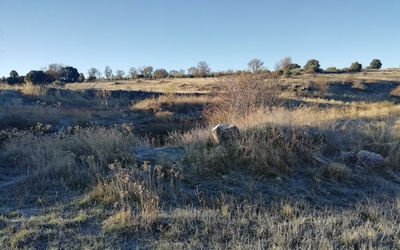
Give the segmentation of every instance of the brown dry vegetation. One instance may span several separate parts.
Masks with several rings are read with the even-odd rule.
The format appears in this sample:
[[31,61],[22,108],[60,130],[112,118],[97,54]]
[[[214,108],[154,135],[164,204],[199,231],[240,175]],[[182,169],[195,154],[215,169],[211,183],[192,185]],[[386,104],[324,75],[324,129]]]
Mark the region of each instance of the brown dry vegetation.
[[[82,84],[67,84],[66,88],[74,91],[49,93],[45,87],[29,86],[15,87],[3,86],[0,96],[0,168],[0,245],[2,249],[288,249],[400,249],[400,237],[398,226],[400,222],[400,101],[393,93],[400,82],[398,70],[391,69],[351,74],[330,74],[275,78],[265,75],[230,76],[216,79],[169,79],[154,81]],[[221,122],[236,124],[241,131],[241,137],[223,152],[217,150],[211,135],[212,127]],[[381,154],[385,158],[384,167],[354,166],[340,160],[341,151],[357,151],[362,149]],[[153,94],[139,98],[113,97],[112,89],[161,91],[165,95]],[[97,89],[90,97],[84,89]]]

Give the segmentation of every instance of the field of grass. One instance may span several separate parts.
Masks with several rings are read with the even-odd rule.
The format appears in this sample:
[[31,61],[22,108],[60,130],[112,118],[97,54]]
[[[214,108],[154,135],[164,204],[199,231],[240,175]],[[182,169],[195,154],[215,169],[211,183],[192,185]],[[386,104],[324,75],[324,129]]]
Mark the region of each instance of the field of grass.
[[[258,75],[245,75],[203,79],[172,79],[68,84],[64,87],[0,86],[0,249],[400,249],[400,69],[386,69],[353,74],[327,74],[274,78]],[[210,131],[219,123],[236,124],[241,136],[221,152]],[[367,150],[384,156],[384,164],[376,165],[345,161],[342,154]]]

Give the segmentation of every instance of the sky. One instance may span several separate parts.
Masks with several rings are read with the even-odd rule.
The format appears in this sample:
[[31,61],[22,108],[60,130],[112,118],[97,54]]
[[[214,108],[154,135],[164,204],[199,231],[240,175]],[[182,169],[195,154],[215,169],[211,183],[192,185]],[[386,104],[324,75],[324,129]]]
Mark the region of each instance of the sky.
[[128,73],[130,67],[151,66],[155,69],[162,68],[168,70],[186,70],[201,61],[206,61],[212,71],[239,70],[247,69],[249,61],[256,58],[264,62],[265,67],[274,70],[274,65],[284,57],[291,57],[293,62],[303,66],[311,59],[319,60],[322,69],[333,66],[339,68],[349,67],[356,60],[365,67],[374,59],[380,59],[384,68],[400,67],[400,1],[396,0],[379,1],[373,0],[337,0],[333,1],[299,0],[136,0],[71,0],[67,1],[55,0],[0,0],[0,76],[9,76],[10,70],[16,70],[21,76],[32,70],[39,70],[53,63],[57,63],[77,68],[79,72],[85,73],[93,67],[103,71],[107,64],[115,71],[120,69]]

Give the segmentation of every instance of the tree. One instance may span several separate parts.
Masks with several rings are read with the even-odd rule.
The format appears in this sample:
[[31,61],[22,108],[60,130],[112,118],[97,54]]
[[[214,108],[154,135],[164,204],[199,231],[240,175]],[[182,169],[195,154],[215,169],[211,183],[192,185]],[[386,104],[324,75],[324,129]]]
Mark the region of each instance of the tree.
[[8,77],[5,79],[5,83],[6,82],[11,85],[15,84],[19,84],[24,82],[24,77],[22,76],[20,77],[17,72],[18,71],[13,70],[11,71],[10,72],[10,77]]
[[315,59],[310,59],[312,60],[307,61],[306,65],[302,68],[306,71],[309,72],[319,72],[321,71],[319,61]]
[[73,67],[69,66],[66,66],[61,68],[59,78],[60,81],[68,83],[77,82],[80,76],[80,75],[77,69]]
[[292,61],[291,57],[284,57],[284,58],[279,61],[280,62],[275,63],[274,69],[277,71],[280,70],[287,70],[287,68],[291,63],[292,65]]
[[122,70],[118,69],[115,73],[118,79],[119,80],[123,79],[123,78],[125,74],[126,73]]
[[52,78],[52,81],[59,80],[60,80],[61,69],[65,66],[64,65],[57,63],[51,63],[53,64],[49,64],[46,71],[44,72]]
[[360,72],[362,68],[362,64],[358,63],[358,61],[357,61],[353,63],[352,63],[350,67],[349,68],[349,72]]
[[168,74],[167,70],[166,70],[162,68],[160,69],[156,69],[154,72],[154,77],[157,78],[165,78],[169,75]]
[[132,79],[136,78],[138,71],[135,67],[131,67],[129,70],[129,73]]
[[96,77],[98,74],[98,72],[99,70],[95,68],[90,68],[88,71],[87,76],[88,74],[88,81],[93,81],[97,79]]
[[263,67],[264,62],[263,62],[259,59],[253,59],[249,61],[248,66],[251,72],[254,73],[258,73]]
[[330,73],[338,73],[339,71],[340,70],[335,67],[332,66],[327,68],[326,67],[325,72]]
[[194,75],[195,71],[196,71],[196,67],[190,67],[187,71],[188,75]]
[[373,59],[370,64],[370,68],[373,69],[380,69],[382,66],[382,64],[380,60],[378,59]]
[[197,68],[198,72],[198,76],[203,77],[205,78],[210,72],[211,70],[208,65],[205,61],[202,61],[198,63]]
[[38,71],[32,70],[25,76],[25,82],[28,82],[36,85],[45,83],[47,78],[45,72],[44,72],[41,70]]
[[170,70],[169,73],[169,75],[174,76],[176,76],[180,73],[176,70]]
[[112,75],[112,71],[113,72],[111,68],[108,66],[106,66],[104,72],[105,77],[106,77],[109,81]]
[[85,81],[85,77],[83,73],[80,73],[78,78],[78,82],[84,82]]
[[96,73],[96,78],[99,80],[101,80],[102,74],[103,73],[99,70],[97,70]]
[[10,77],[15,78],[19,76],[17,72],[18,71],[12,70],[11,70],[9,74],[10,74]]
[[152,76],[153,71],[153,67],[152,66],[148,66],[143,68],[143,73],[144,77],[150,79]]

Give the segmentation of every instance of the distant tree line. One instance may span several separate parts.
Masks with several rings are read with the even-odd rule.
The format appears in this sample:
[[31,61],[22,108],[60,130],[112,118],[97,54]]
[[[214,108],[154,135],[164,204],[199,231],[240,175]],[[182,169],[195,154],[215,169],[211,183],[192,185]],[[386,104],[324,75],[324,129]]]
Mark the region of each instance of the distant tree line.
[[[264,67],[264,62],[260,59],[253,59],[248,62],[246,70],[236,70],[238,71],[229,70],[222,72],[212,72],[208,64],[204,61],[198,62],[197,66],[190,67],[186,71],[182,69],[178,70],[172,70],[168,71],[163,68],[155,69],[151,66],[131,67],[126,75],[124,70],[118,69],[113,71],[110,66],[105,66],[104,72],[96,68],[91,68],[87,70],[86,76],[73,67],[55,63],[49,65],[40,70],[32,70],[24,76],[19,76],[16,70],[11,71],[9,77],[2,76],[0,82],[7,83],[11,85],[16,84],[28,83],[37,84],[57,84],[61,85],[66,83],[79,82],[89,82],[105,80],[118,80],[149,79],[176,78],[218,77],[226,75],[246,73],[268,73],[277,76],[284,76],[288,77],[301,74],[330,73],[343,73],[360,72],[363,66],[358,61],[354,62],[348,67],[341,69],[334,67],[329,67],[324,70],[321,69],[319,61],[315,59],[309,59],[303,67],[296,63],[293,63],[291,57],[285,57],[275,64],[274,71],[269,71],[267,67]],[[367,69],[379,69],[383,66],[379,59],[373,59]]]

